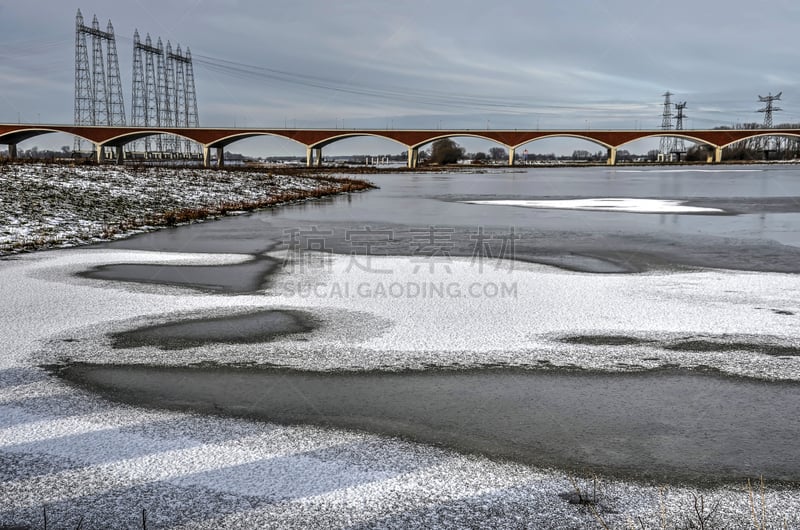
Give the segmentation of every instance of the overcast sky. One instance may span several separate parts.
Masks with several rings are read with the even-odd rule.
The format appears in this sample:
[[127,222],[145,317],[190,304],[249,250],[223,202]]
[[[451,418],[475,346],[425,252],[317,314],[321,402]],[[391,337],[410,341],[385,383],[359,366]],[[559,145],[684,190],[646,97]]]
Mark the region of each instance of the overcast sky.
[[114,24],[127,112],[130,120],[133,31],[192,48],[200,119],[202,126],[458,128],[657,128],[661,126],[662,94],[669,89],[675,101],[687,101],[685,129],[763,120],[757,95],[784,92],[775,122],[800,122],[800,48],[796,41],[800,7],[798,0],[774,0],[770,3],[711,0],[644,0],[478,1],[278,0],[129,0],[125,2],[81,0],[79,4],[57,0],[0,0],[0,122],[73,122],[75,13],[80,8],[88,25],[95,13],[104,29],[109,18]]

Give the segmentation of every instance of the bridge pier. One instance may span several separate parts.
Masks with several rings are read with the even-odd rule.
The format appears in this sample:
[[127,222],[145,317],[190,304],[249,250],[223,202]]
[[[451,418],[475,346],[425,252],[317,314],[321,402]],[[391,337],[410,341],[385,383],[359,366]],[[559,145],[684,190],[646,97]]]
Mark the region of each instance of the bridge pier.
[[123,146],[119,146],[115,147],[116,160],[116,164],[121,165],[125,164],[124,163],[124,151]]
[[307,147],[306,162],[306,167],[321,167],[323,160],[322,152],[322,148],[317,148]]
[[18,155],[17,148],[17,144],[8,144],[8,155],[10,160],[16,160]]
[[715,145],[714,163],[721,163],[722,159],[722,151],[723,151],[721,147],[716,147]]
[[408,152],[408,162],[407,166],[409,169],[413,169],[417,168],[418,164],[419,156],[419,148],[415,147],[409,147]]
[[210,167],[211,157],[211,149],[208,145],[203,145],[202,147],[203,159],[203,166],[204,168],[208,168]]
[[105,154],[103,146],[100,144],[95,144],[95,148],[96,162],[98,164],[102,164],[105,158]]
[[607,165],[611,165],[612,166],[616,165],[617,148],[615,147],[611,147],[609,148],[608,149],[608,154]]
[[512,147],[509,147],[509,152],[508,150],[509,155],[508,164],[510,166],[514,166],[516,154],[516,149]]
[[218,147],[216,148],[217,158],[217,162],[216,167],[219,168],[223,168],[224,166],[224,147]]

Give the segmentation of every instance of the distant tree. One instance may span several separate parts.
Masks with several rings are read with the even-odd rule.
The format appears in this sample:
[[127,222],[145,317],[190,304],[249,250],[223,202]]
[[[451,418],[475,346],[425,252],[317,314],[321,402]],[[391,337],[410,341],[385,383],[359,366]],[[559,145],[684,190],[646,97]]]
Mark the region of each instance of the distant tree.
[[508,159],[508,153],[504,148],[500,147],[492,147],[489,151],[489,155],[493,161],[503,161]]
[[588,160],[591,156],[591,155],[588,150],[574,150],[572,154],[572,159],[575,160]]
[[726,146],[723,150],[723,159],[728,160],[756,160],[761,158],[762,153],[758,152],[756,145],[747,140],[745,140]]
[[465,152],[464,148],[460,147],[456,142],[448,138],[444,138],[434,142],[431,149],[430,162],[436,164],[451,164],[456,163],[464,156]]
[[706,146],[702,145],[694,145],[688,148],[685,158],[686,161],[699,162],[706,162],[709,150]]
[[476,152],[472,157],[472,161],[474,162],[481,163],[485,163],[488,158],[487,154],[483,152]]

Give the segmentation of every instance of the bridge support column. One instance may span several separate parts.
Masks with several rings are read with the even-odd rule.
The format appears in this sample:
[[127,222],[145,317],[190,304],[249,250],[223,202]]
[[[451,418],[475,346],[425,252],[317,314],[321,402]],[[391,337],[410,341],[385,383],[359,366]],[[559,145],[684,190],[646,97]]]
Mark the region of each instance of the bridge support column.
[[509,148],[508,154],[509,153],[508,165],[510,166],[514,166],[516,154],[516,150],[513,148]]
[[322,166],[323,159],[322,152],[322,148],[317,148],[307,147],[306,156],[306,167],[318,167]]
[[722,151],[723,151],[721,147],[715,147],[714,160],[715,163],[721,163],[722,159]]
[[216,148],[217,158],[217,165],[216,163],[217,168],[223,168],[224,166],[224,147],[218,147]]
[[118,146],[115,148],[116,160],[116,164],[121,165],[125,164],[124,163],[124,150],[123,146]]
[[96,143],[95,148],[96,160],[97,164],[102,164],[105,158],[105,154],[103,145],[97,144]]
[[17,149],[17,144],[8,144],[8,155],[10,160],[16,160],[17,156],[18,156]]
[[608,148],[608,154],[607,165],[612,165],[610,166],[616,165],[617,148],[615,147],[610,147],[612,148]]
[[211,159],[211,148],[208,146],[204,145],[202,146],[203,160],[203,166],[204,168],[208,168],[210,167]]
[[418,164],[419,154],[419,149],[415,147],[409,147],[408,152],[408,162],[407,166],[409,169],[413,169],[417,168]]

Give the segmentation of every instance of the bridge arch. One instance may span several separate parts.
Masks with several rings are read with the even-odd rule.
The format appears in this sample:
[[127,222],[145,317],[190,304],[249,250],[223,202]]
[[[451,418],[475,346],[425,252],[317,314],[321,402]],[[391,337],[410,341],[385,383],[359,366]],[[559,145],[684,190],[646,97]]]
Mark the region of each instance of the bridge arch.
[[199,140],[187,134],[181,134],[169,129],[146,129],[133,132],[126,133],[111,137],[99,143],[100,147],[122,147],[129,143],[151,136],[166,135],[189,140],[202,144]]
[[490,136],[475,132],[463,131],[453,131],[434,135],[429,138],[410,146],[411,147],[417,149],[426,145],[442,139],[455,138],[460,137],[475,138],[488,141],[495,144],[509,148],[512,148],[513,146]]
[[314,143],[307,146],[312,149],[320,149],[342,140],[361,137],[372,137],[391,141],[405,148],[409,148],[410,146],[395,138],[388,134],[383,134],[377,131],[373,132],[344,132]]
[[64,133],[76,136],[92,144],[96,144],[96,142],[90,138],[73,132],[56,128],[40,127],[26,127],[28,128],[19,129],[9,132],[0,135],[0,144],[5,144],[14,145],[42,135],[54,133]]
[[238,141],[261,136],[269,136],[287,139],[306,147],[309,147],[307,145],[289,134],[282,134],[276,131],[250,131],[245,133],[239,133],[221,137],[207,144],[207,147],[212,148],[223,148]]
[[724,144],[718,147],[724,148],[743,141],[755,138],[777,137],[794,138],[800,138],[800,129],[796,133],[785,131],[781,131],[774,133],[765,133],[761,132],[744,137]]
[[614,147],[610,144],[594,137],[577,133],[556,133],[552,134],[543,134],[522,142],[516,145],[512,146],[515,149],[528,144],[541,140],[560,138],[573,138],[588,141],[608,149]]
[[559,162],[565,159],[587,162],[598,162],[609,158],[613,149],[609,144],[602,139],[586,136],[578,132],[553,133],[545,133],[519,143],[513,147],[515,158],[513,162],[509,155],[509,165],[520,163],[527,164]]
[[410,146],[394,136],[391,131],[344,131],[340,132],[334,132],[331,135],[311,143],[307,144],[307,167],[320,166],[323,160],[322,149],[339,141],[356,138],[362,138],[369,137],[384,140],[388,140],[401,146],[409,152],[409,160],[411,160],[411,154],[414,150]]
[[424,146],[443,139],[464,138],[474,138],[482,140],[507,148],[509,152],[509,165],[513,164],[515,153],[514,147],[511,143],[502,141],[501,139],[496,137],[497,132],[490,132],[484,133],[475,131],[465,130],[463,131],[430,131],[430,136],[409,146],[408,157],[408,167],[413,168],[417,167],[419,159],[419,150]]
[[689,134],[676,132],[678,131],[666,131],[662,133],[656,133],[643,135],[634,139],[628,140],[615,146],[613,146],[618,148],[631,143],[643,140],[654,138],[672,137],[685,139],[701,145],[705,145],[713,148],[718,146],[707,140]]

